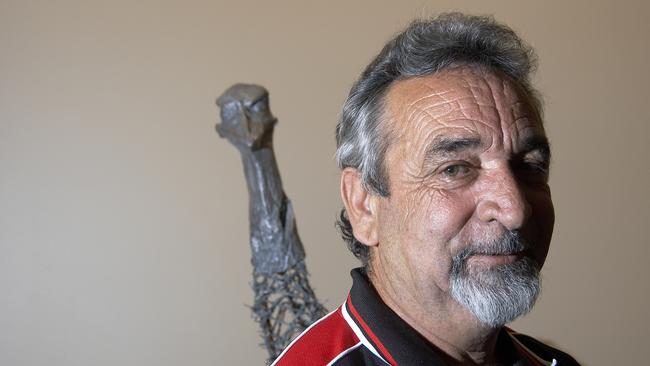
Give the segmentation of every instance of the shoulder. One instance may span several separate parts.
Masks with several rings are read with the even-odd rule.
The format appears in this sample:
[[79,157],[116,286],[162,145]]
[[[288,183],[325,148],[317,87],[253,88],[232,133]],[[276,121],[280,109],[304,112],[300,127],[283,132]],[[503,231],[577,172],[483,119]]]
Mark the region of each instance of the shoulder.
[[548,345],[528,335],[513,332],[512,335],[527,348],[543,359],[550,360],[555,359],[558,366],[563,366],[580,365],[573,357],[566,353]]
[[350,357],[358,357],[364,347],[354,332],[345,320],[339,307],[314,323],[289,344],[272,365],[273,366],[300,365],[308,366],[339,365],[344,365],[348,363],[337,362]]

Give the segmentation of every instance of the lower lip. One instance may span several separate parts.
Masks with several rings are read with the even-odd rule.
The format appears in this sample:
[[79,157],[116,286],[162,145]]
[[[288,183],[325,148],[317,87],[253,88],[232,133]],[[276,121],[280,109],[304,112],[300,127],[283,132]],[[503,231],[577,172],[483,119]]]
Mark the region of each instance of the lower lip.
[[470,261],[473,261],[483,263],[487,265],[499,265],[512,263],[519,259],[521,255],[515,254],[510,255],[475,255],[469,258]]

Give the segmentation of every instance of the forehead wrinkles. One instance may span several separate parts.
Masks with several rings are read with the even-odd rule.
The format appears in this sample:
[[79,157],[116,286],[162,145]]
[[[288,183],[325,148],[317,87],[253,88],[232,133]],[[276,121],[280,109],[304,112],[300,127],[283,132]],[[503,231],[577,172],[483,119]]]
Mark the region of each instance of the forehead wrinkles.
[[401,106],[397,105],[397,117],[407,124],[402,127],[404,132],[409,131],[421,132],[425,126],[429,129],[452,128],[459,128],[467,130],[475,134],[480,132],[494,133],[500,130],[494,123],[499,121],[499,114],[487,83],[474,75],[449,71],[439,74],[405,81],[400,88],[395,88],[395,91],[402,95]]
[[[476,74],[469,80],[477,80],[479,85],[484,85],[485,94],[481,95],[478,91],[474,93],[477,99],[481,98],[490,99],[496,113],[490,120],[499,133],[495,135],[495,146],[503,147],[507,151],[517,151],[518,143],[521,139],[536,134],[544,134],[543,127],[523,88],[505,74],[490,72]],[[471,73],[476,70],[466,70]]]
[[502,96],[503,100],[501,104],[503,107],[500,111],[502,118],[502,129],[504,136],[509,137],[504,141],[509,144],[510,151],[517,151],[518,146],[517,142],[524,138],[535,135],[546,135],[544,130],[540,117],[530,101],[523,88],[518,85],[507,77],[500,78],[503,89],[501,94],[496,94],[497,98]]
[[389,91],[388,108],[393,119],[393,133],[399,139],[406,139],[407,144],[417,143],[442,129],[448,128],[483,137],[487,146],[503,146],[509,151],[522,132],[530,127],[539,132],[534,122],[536,118],[530,106],[515,83],[506,77],[493,72],[466,68],[449,70],[438,74],[397,82]]

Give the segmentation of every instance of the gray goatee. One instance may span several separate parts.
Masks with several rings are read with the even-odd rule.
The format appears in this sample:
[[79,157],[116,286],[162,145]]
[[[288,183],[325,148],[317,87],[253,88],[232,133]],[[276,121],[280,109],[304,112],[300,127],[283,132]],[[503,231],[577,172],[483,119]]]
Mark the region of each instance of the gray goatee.
[[495,328],[499,327],[530,311],[539,295],[541,287],[539,271],[541,266],[527,254],[512,263],[494,266],[487,268],[468,268],[468,259],[473,255],[499,255],[528,252],[529,246],[516,231],[506,231],[500,240],[484,243],[474,244],[464,249],[452,258],[452,267],[450,275],[451,294],[453,298],[465,307],[483,323]]

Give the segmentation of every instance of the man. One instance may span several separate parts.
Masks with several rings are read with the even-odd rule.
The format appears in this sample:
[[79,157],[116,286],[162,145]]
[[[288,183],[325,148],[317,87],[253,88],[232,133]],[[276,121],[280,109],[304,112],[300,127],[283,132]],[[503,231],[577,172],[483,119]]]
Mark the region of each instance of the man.
[[352,88],[337,129],[337,160],[342,169],[341,194],[345,208],[339,224],[352,251],[362,262],[363,268],[352,271],[354,284],[345,304],[307,329],[277,358],[275,365],[486,365],[577,365],[572,357],[503,326],[531,309],[540,290],[539,272],[548,250],[555,218],[548,183],[550,151],[542,122],[540,102],[528,79],[535,65],[533,52],[510,29],[486,17],[475,17],[454,13],[426,21],[417,21],[388,43]]

